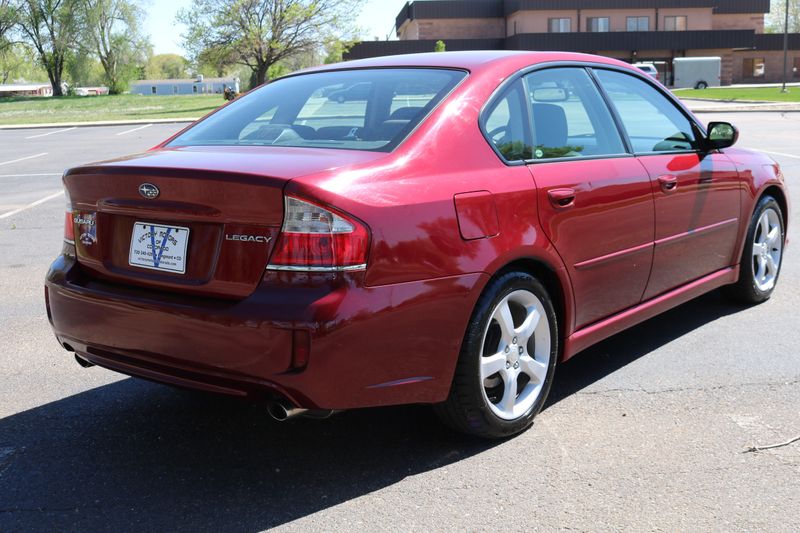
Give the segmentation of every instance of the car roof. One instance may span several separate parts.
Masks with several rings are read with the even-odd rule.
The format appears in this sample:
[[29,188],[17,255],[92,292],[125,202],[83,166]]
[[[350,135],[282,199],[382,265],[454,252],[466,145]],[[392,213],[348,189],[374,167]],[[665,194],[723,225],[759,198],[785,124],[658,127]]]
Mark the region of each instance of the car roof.
[[367,68],[401,67],[452,68],[474,71],[505,65],[512,69],[524,68],[524,66],[550,62],[560,62],[565,61],[576,62],[599,63],[619,66],[630,67],[628,63],[606,57],[587,54],[563,52],[514,51],[498,50],[484,50],[480,51],[467,51],[439,52],[386,56],[350,61],[308,69],[299,72],[305,73],[318,71]]

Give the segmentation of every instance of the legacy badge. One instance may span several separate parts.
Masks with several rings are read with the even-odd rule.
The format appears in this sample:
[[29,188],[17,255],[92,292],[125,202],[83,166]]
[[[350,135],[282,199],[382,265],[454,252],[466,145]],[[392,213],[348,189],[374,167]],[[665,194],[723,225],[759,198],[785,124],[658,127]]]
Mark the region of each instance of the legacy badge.
[[249,235],[229,234],[225,234],[225,240],[229,241],[250,242],[266,244],[271,241],[271,237],[256,235]]

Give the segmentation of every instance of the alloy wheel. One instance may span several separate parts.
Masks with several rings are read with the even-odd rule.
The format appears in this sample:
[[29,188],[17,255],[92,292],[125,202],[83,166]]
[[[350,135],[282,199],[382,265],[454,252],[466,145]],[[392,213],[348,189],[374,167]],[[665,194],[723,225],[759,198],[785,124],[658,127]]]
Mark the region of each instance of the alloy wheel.
[[753,259],[753,274],[756,287],[763,292],[767,292],[773,288],[777,279],[781,261],[783,244],[781,223],[777,212],[771,208],[764,210],[760,217],[754,233],[754,240],[752,249]]
[[550,324],[543,304],[535,294],[526,290],[516,290],[504,297],[496,306],[486,327],[481,348],[480,371],[484,397],[493,413],[502,419],[512,420],[524,415],[535,403],[541,394],[547,376],[551,354]]

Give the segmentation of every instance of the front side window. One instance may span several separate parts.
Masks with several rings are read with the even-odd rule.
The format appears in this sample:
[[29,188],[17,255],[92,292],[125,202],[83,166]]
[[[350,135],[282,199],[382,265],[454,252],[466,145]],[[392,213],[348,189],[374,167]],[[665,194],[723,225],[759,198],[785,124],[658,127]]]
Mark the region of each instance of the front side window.
[[521,81],[517,81],[503,93],[501,97],[489,108],[482,125],[488,139],[506,161],[523,161],[531,158],[533,154],[530,137],[530,129],[527,123],[527,112],[525,108],[525,102],[524,89]]
[[645,16],[639,17],[627,17],[627,31],[649,31],[649,17]]
[[549,33],[564,33],[571,32],[571,18],[549,18]]
[[386,151],[400,143],[455,86],[466,77],[466,73],[458,70],[411,68],[366,69],[313,73],[279,79],[242,97],[174,139],[168,146],[220,145],[255,146],[268,145]]
[[533,126],[533,160],[564,158],[576,158],[623,154],[625,150],[622,140],[607,107],[587,72],[579,68],[554,68],[534,72],[525,77],[528,97]]
[[618,113],[630,140],[635,153],[669,152],[680,151],[692,151],[698,148],[697,136],[690,120],[666,97],[650,84],[634,76],[614,71],[604,70],[596,70],[597,75]]
[[666,16],[664,20],[664,27],[665,31],[687,31],[687,16]]
[[592,32],[610,32],[610,19],[607,17],[588,17],[587,20],[587,31]]

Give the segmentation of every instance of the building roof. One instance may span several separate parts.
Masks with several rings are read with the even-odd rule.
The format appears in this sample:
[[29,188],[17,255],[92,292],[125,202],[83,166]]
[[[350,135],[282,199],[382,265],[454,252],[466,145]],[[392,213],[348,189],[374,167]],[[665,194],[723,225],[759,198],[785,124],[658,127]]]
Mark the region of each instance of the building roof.
[[132,85],[146,85],[169,84],[185,84],[208,83],[223,83],[236,81],[236,77],[228,77],[216,78],[206,77],[202,80],[198,80],[197,78],[173,79],[160,79],[138,80],[132,82]]
[[44,88],[51,88],[51,83],[39,83],[37,84],[0,84],[0,92],[25,91],[38,90]]

